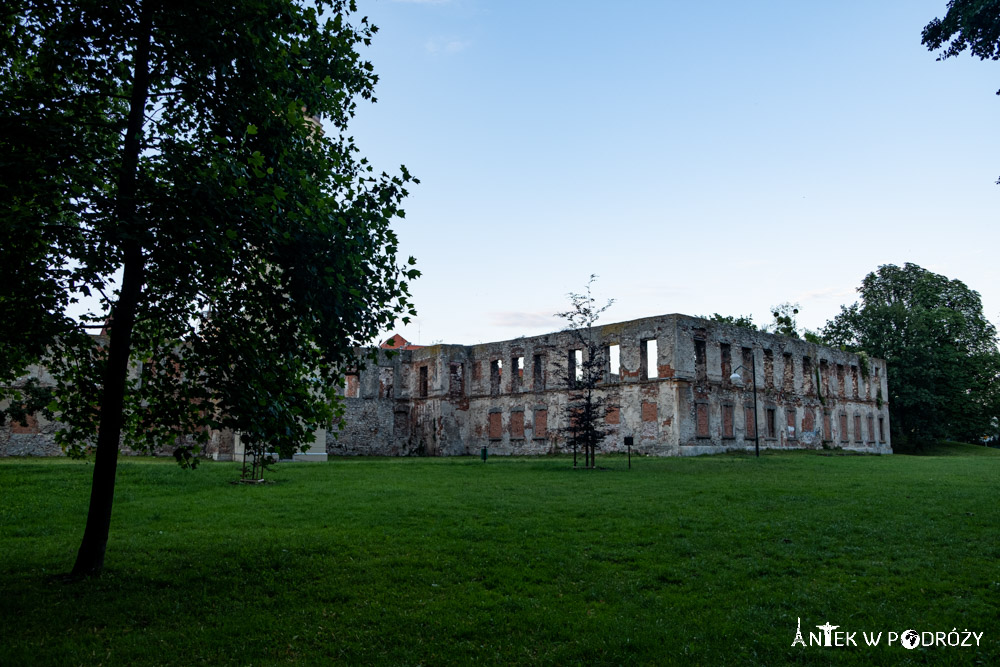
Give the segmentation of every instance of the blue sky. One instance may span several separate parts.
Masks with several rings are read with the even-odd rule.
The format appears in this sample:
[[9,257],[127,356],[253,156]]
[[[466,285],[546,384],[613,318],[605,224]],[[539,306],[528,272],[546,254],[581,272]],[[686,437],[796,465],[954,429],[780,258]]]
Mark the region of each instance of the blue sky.
[[420,317],[398,332],[413,342],[479,343],[561,329],[551,314],[566,308],[566,292],[581,290],[592,272],[599,275],[595,293],[617,302],[605,315],[608,323],[666,313],[752,315],[759,324],[770,321],[769,306],[787,301],[801,303],[800,325],[817,329],[854,298],[862,277],[882,264],[912,262],[962,281],[982,294],[987,317],[1000,322],[1000,271],[995,260],[1000,189],[999,64],[963,57],[940,62],[919,43],[922,26],[945,11],[945,0],[715,2],[454,0],[359,0],[359,11],[381,28],[372,47],[363,51],[380,77],[377,105],[361,103],[352,129],[360,147],[380,171],[405,165],[423,182],[411,189],[406,218],[396,226],[404,255],[414,254],[424,275],[411,286]]

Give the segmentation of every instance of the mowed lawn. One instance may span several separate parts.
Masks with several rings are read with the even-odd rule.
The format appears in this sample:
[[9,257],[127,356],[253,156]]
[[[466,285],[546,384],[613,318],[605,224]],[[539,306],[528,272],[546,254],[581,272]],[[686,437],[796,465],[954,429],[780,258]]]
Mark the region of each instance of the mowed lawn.
[[[598,457],[604,471],[573,470],[566,458],[337,459],[326,463],[282,463],[268,476],[275,484],[253,487],[233,485],[238,465],[207,462],[193,472],[179,469],[172,461],[124,458],[120,463],[115,510],[104,576],[94,581],[66,582],[85,521],[92,465],[68,460],[0,459],[0,665],[61,665],[472,664],[1000,664],[1000,458],[995,451],[970,447],[950,449],[948,456],[852,456],[826,452],[793,452],[672,459],[634,458],[629,471],[623,457]],[[906,631],[983,633],[978,646],[905,649],[886,635]],[[800,617],[804,636],[827,622],[855,634],[856,647],[791,646]],[[879,647],[866,646],[861,632],[884,632]]]

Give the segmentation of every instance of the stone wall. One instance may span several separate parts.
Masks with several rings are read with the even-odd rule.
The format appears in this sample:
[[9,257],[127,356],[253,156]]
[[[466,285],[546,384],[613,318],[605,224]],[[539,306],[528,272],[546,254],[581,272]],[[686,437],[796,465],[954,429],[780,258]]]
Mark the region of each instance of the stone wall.
[[[890,453],[885,365],[882,360],[866,360],[840,350],[706,320],[674,314],[597,327],[593,332],[604,352],[605,380],[597,390],[608,406],[603,451],[625,451],[625,438],[632,436],[634,452],[656,455],[688,455],[754,448],[754,419],[760,424],[759,445],[764,448],[813,448],[834,446],[878,453]],[[346,383],[347,426],[327,443],[329,454],[442,455],[476,454],[485,446],[494,454],[542,454],[563,451],[566,444],[560,434],[570,393],[568,380],[579,344],[570,332],[557,333],[473,346],[439,345],[399,352]],[[393,381],[389,392],[384,381],[376,391],[376,376],[387,377],[389,367]],[[741,383],[731,381],[732,372],[739,371]],[[753,408],[753,386],[757,387],[757,409]]]
[[[687,316],[673,314],[596,327],[592,333],[599,343],[606,372],[597,394],[607,402],[606,435],[600,451],[625,451],[625,437],[631,437],[636,454],[686,455],[754,449],[756,422],[761,448],[804,448],[833,447],[880,453],[891,453],[885,363],[823,346]],[[477,454],[486,446],[492,454],[547,454],[566,450],[561,432],[570,395],[569,381],[580,345],[569,331],[472,346],[442,345],[378,353],[378,357],[348,374],[342,391],[345,407],[343,427],[319,435],[328,455],[443,456]],[[36,416],[25,426],[7,424],[0,428],[0,455],[60,455],[52,437],[58,425]],[[237,437],[226,432],[212,434],[205,455],[225,461],[242,456]],[[753,388],[758,389],[755,413]],[[735,370],[741,382],[730,379]]]

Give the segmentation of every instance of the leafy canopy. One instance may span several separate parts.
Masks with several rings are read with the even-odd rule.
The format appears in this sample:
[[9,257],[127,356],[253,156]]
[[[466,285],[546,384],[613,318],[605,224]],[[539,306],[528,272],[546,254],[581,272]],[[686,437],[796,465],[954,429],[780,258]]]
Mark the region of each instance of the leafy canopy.
[[[107,379],[109,339],[90,336],[107,323],[110,338],[127,343],[131,359],[122,411],[125,442],[140,449],[176,442],[180,434],[206,434],[205,427],[227,427],[276,446],[296,446],[307,440],[312,426],[337,420],[331,389],[344,365],[355,363],[353,349],[413,312],[407,285],[419,272],[397,259],[398,241],[389,223],[405,214],[400,204],[411,176],[404,167],[397,176],[374,172],[346,131],[358,99],[372,100],[377,76],[356,50],[377,32],[365,19],[351,23],[355,2],[268,0],[210,3],[182,0],[108,3],[97,0],[9,0],[0,11],[0,217],[0,260],[7,276],[0,289],[0,385],[12,386],[15,407],[27,400],[23,378],[30,364],[44,363],[56,385],[47,405],[67,427],[58,437],[72,453],[95,441]],[[99,300],[81,321],[70,316],[70,309],[85,295]],[[134,328],[125,336],[125,301],[134,301]],[[331,132],[322,132],[315,118],[323,118]]]
[[[944,18],[935,18],[924,27],[922,34],[922,42],[931,52],[940,49],[938,60],[954,57],[968,50],[970,54],[982,60],[1000,60],[1000,0],[949,0]],[[1000,89],[995,93],[1000,96]]]
[[903,445],[947,438],[974,441],[986,433],[1000,411],[1000,355],[995,327],[984,317],[979,294],[961,283],[907,262],[903,267],[884,265],[866,276],[858,290],[861,300],[845,308],[824,328],[824,336],[830,342],[886,360],[888,373],[889,405],[894,440]]
[[944,18],[935,18],[924,27],[922,34],[922,43],[931,51],[941,50],[938,60],[956,56],[967,50],[974,56],[982,60],[1000,60],[1000,0],[949,0]]

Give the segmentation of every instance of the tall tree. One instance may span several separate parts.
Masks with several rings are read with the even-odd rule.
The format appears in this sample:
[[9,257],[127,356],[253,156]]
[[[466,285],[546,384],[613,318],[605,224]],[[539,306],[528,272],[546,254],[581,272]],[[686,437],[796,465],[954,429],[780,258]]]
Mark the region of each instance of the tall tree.
[[[404,215],[401,203],[410,174],[376,174],[345,131],[359,99],[372,100],[377,76],[356,50],[378,30],[364,19],[354,22],[355,1],[246,0],[214,3],[181,0],[108,3],[97,0],[9,0],[0,11],[0,218],[0,260],[11,277],[0,285],[0,379],[15,406],[26,400],[21,379],[30,363],[44,363],[56,379],[51,407],[67,427],[58,437],[70,454],[97,448],[89,514],[73,573],[84,576],[102,571],[112,507],[119,442],[141,449],[173,443],[183,464],[196,461],[197,444],[180,440],[186,433],[203,442],[209,428],[230,428],[281,449],[302,445],[316,425],[333,423],[339,413],[331,390],[356,348],[413,311],[406,283],[419,272],[397,260],[397,240],[389,224]],[[99,294],[99,303],[79,323],[66,311],[79,297]],[[87,326],[105,327],[105,337],[88,336]],[[328,134],[319,131],[319,116],[334,130]]]
[[995,327],[984,317],[979,294],[961,283],[907,262],[903,267],[884,265],[866,276],[859,288],[860,302],[842,308],[841,313],[828,323],[824,331],[825,340],[887,360],[889,405],[894,443],[904,446],[942,438],[950,438],[974,441],[988,432],[992,421],[1000,414],[1000,358]]
[[[596,451],[606,434],[604,423],[605,411],[604,398],[599,392],[599,386],[604,380],[606,362],[604,350],[594,329],[602,314],[615,302],[612,298],[600,307],[590,290],[597,276],[592,274],[583,293],[569,293],[571,308],[555,315],[567,322],[566,330],[571,333],[577,349],[570,351],[573,360],[567,359],[565,374],[570,391],[563,417],[564,426],[562,430],[567,442],[573,449],[575,467],[577,449],[582,450],[585,456],[585,468],[596,467]],[[578,361],[576,351],[580,352]]]
[[[1000,0],[949,0],[944,18],[935,18],[924,27],[922,34],[922,42],[931,52],[941,49],[938,60],[956,56],[967,50],[974,56],[982,60],[1000,60]],[[1000,95],[1000,90],[995,94]]]

